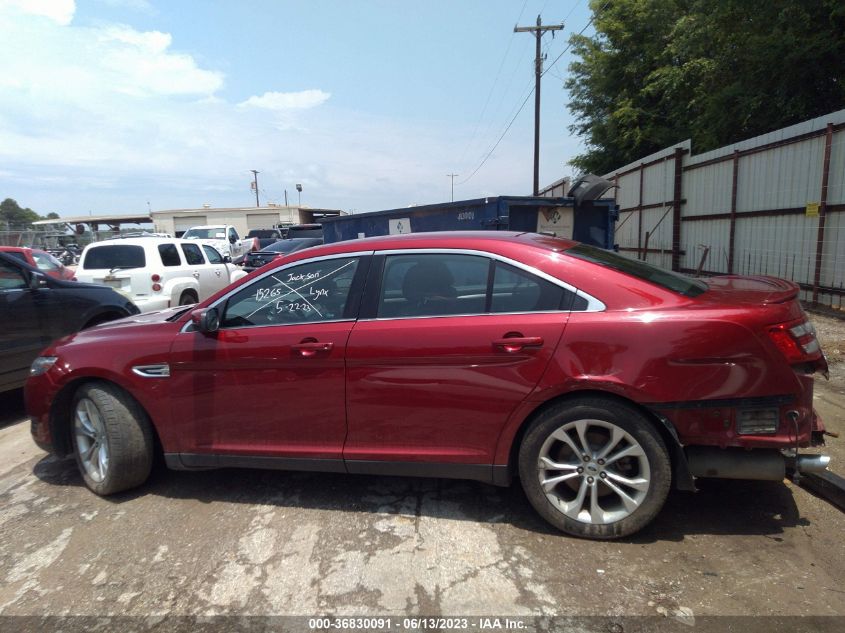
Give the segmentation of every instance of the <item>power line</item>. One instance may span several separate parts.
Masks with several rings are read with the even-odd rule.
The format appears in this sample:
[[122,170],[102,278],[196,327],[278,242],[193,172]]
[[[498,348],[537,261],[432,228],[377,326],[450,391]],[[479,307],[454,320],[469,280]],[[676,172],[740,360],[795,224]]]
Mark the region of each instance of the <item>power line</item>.
[[[462,163],[467,152],[475,139],[479,127],[489,104],[505,63],[509,54],[514,39],[513,34],[508,42],[506,49],[502,58],[495,77],[474,128],[470,138],[465,147],[458,162],[459,164]],[[524,0],[521,10],[517,19],[519,21],[527,5],[528,0]]]
[[[466,179],[458,183],[459,186],[464,184],[471,180],[474,176],[484,165],[501,142],[519,115],[534,92],[533,87],[526,96],[513,116],[493,146],[484,157],[476,168],[470,174]],[[554,61],[546,67],[542,74],[547,73],[562,57],[572,46],[571,40],[560,54],[556,57]],[[581,35],[593,24],[595,13],[587,23],[576,35]],[[602,6],[596,13],[599,13],[606,8],[609,2],[605,2]]]
[[458,183],[459,186],[464,184],[470,180],[484,165],[501,142],[532,95],[535,90],[532,88],[502,133],[499,138],[475,170],[464,180]]

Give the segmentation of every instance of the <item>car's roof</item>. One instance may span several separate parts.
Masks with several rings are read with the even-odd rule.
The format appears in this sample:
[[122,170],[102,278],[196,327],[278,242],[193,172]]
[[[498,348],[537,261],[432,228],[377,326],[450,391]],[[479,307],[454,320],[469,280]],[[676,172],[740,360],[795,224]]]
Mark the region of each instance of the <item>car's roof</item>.
[[170,244],[174,243],[195,244],[202,243],[202,240],[187,240],[179,238],[145,237],[139,237],[135,238],[126,238],[106,240],[89,244],[86,248],[106,246],[126,245],[145,246],[156,246],[160,244]]
[[27,247],[2,246],[0,247],[0,251],[7,252],[24,252],[32,250],[40,250],[38,249],[34,249]]
[[530,246],[547,250],[563,251],[578,243],[572,240],[534,233],[503,231],[437,231],[363,238],[323,245],[308,250],[311,257],[322,253],[331,253],[376,250],[435,248],[459,248],[475,250],[486,250],[502,244]]

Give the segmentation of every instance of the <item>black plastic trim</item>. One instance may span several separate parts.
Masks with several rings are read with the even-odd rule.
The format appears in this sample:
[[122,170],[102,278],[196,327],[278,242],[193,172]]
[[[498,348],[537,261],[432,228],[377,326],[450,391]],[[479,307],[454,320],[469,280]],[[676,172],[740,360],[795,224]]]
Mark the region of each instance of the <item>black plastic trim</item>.
[[358,319],[374,319],[377,315],[380,290],[385,261],[385,255],[377,253],[372,256],[365,285],[362,294]]
[[182,453],[168,453],[164,455],[167,467],[174,470],[200,470],[224,468],[248,468],[360,474],[475,480],[499,486],[510,486],[512,477],[508,466],[498,466],[490,464],[475,464],[354,460],[280,457]]
[[166,453],[165,458],[167,466],[174,470],[198,470],[224,468],[249,468],[343,473],[347,472],[342,459],[293,458],[266,456],[227,455],[219,454]]
[[717,408],[758,407],[763,407],[780,406],[794,402],[795,397],[791,395],[779,395],[775,396],[706,400],[645,403],[642,405],[652,409],[666,410],[669,409],[694,409]]

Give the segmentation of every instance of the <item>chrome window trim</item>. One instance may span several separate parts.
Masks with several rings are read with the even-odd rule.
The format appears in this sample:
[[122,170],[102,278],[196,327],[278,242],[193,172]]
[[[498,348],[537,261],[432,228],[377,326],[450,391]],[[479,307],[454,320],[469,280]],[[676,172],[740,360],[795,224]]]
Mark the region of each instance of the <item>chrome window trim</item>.
[[496,312],[468,313],[455,314],[433,315],[405,316],[401,317],[382,317],[358,319],[359,322],[386,321],[406,320],[417,319],[434,319],[453,318],[476,317],[520,316],[546,314],[570,314],[572,311],[560,310],[539,310],[535,311],[515,312]]
[[[422,248],[420,249],[396,249],[376,251],[378,255],[444,254],[452,254],[480,256],[500,261],[525,271],[571,292],[582,298],[588,302],[587,309],[574,312],[599,312],[606,310],[606,305],[596,298],[561,280],[534,267],[501,255],[494,253],[469,249],[439,248]],[[506,314],[529,314],[539,313],[543,311],[526,311]],[[572,310],[555,310],[546,312],[573,312]],[[474,315],[439,315],[443,316],[476,316]],[[503,313],[480,313],[484,314],[505,314]],[[398,317],[402,318],[423,318],[421,317]]]
[[[292,262],[266,272],[252,280],[247,284],[242,285],[230,291],[206,308],[218,307],[221,303],[225,303],[230,297],[248,286],[256,283],[268,276],[294,266],[326,260],[345,258],[372,256],[374,251],[368,250],[317,256]],[[248,326],[243,326],[239,328],[220,328],[220,330],[239,329],[249,329],[257,327],[284,327],[288,326],[351,321],[356,319],[307,321],[284,324],[264,324]],[[190,318],[178,333],[196,332],[190,329],[192,323]],[[224,316],[220,314],[221,320]]]

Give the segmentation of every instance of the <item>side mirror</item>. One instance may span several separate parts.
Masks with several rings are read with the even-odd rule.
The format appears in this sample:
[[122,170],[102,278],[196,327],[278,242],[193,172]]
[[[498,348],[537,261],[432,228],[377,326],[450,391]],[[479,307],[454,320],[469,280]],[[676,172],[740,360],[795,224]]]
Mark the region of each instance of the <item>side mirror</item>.
[[232,260],[231,255],[227,254],[228,255],[223,255],[223,262],[226,263],[232,263]]
[[216,332],[219,328],[219,312],[217,308],[202,308],[191,311],[191,319],[192,323],[197,330],[203,333],[211,333]]
[[230,236],[229,238],[229,242],[233,244],[237,241],[237,238],[234,236]]
[[41,273],[37,272],[31,272],[29,278],[29,287],[34,290],[43,287],[47,285],[45,276]]

